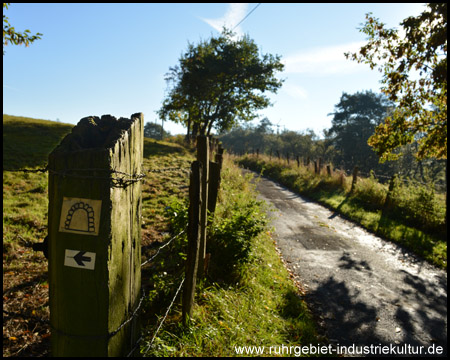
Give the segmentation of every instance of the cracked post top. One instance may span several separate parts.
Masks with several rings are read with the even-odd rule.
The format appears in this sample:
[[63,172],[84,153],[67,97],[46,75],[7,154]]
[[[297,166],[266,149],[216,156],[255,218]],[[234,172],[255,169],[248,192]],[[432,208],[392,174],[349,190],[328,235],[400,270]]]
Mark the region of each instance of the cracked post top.
[[89,116],[81,119],[75,127],[73,127],[71,133],[64,138],[55,150],[60,151],[67,152],[85,149],[102,148],[109,148],[113,147],[117,140],[121,138],[130,128],[134,118],[138,117],[141,114],[137,113],[132,115],[130,120],[122,117],[118,119],[110,115],[104,115],[100,118],[97,116]]

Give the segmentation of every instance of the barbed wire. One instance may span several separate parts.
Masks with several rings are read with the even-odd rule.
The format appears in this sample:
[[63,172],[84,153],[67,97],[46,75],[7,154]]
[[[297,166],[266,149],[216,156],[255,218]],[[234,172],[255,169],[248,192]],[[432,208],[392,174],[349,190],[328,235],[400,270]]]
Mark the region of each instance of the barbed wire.
[[158,326],[149,344],[146,348],[143,353],[143,355],[144,357],[153,345],[153,343],[157,335],[167,316],[171,308],[174,303],[179,292],[180,291],[185,280],[185,278],[184,276],[171,302],[168,308],[167,309],[165,314],[162,320]]
[[[81,335],[69,334],[53,326],[49,320],[40,318],[20,312],[15,312],[7,311],[3,309],[3,313],[12,318],[19,316],[20,317],[27,320],[33,320],[42,324],[49,325],[51,329],[65,336],[75,338],[110,338],[114,336],[125,326],[135,318],[138,314],[146,295],[144,289],[142,288],[142,296],[140,297],[138,305],[131,315],[117,327],[117,329],[107,334],[91,335]],[[176,292],[174,297],[165,313],[163,320],[160,323],[146,351],[151,347],[155,338],[166,318],[184,282],[184,276]],[[154,255],[141,264],[141,267],[152,261],[159,255],[161,250],[171,244],[173,241],[187,231],[184,229],[161,246],[158,249]],[[143,338],[142,334],[136,342],[132,349],[128,354],[127,357],[131,356],[139,345]]]
[[167,246],[172,242],[186,231],[186,230],[187,229],[183,230],[178,234],[176,235],[164,244],[158,248],[157,252],[150,258],[146,260],[146,261],[141,264],[141,267],[145,265],[151,261],[158,256],[158,255],[161,250],[162,249]]
[[[110,181],[112,187],[120,187],[124,188],[136,182],[143,181],[146,177],[145,173],[159,173],[178,170],[178,171],[189,172],[191,168],[174,167],[170,167],[159,169],[144,169],[142,173],[131,174],[113,169],[95,168],[76,168],[61,170],[50,169],[47,164],[44,168],[34,169],[26,169],[26,168],[11,170],[3,170],[3,172],[7,171],[12,172],[21,172],[30,173],[47,172],[64,177],[70,177],[82,179],[94,179]],[[108,172],[109,176],[85,175],[74,173],[75,172],[88,172]],[[121,177],[112,177],[113,174],[121,175]]]

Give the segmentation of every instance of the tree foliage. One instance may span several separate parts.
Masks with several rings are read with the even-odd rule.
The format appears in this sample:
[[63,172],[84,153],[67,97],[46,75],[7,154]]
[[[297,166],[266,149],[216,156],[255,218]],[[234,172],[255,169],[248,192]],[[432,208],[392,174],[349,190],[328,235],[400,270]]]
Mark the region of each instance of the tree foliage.
[[332,127],[324,132],[336,151],[334,159],[337,163],[342,165],[348,169],[352,169],[356,164],[362,171],[369,171],[376,168],[378,163],[378,157],[371,147],[367,143],[369,138],[374,132],[375,128],[381,124],[388,113],[393,111],[393,104],[382,94],[376,94],[371,91],[365,91],[352,94],[343,93],[338,104],[335,105],[335,112],[328,115],[333,115],[332,123]]
[[210,134],[214,127],[219,133],[230,129],[241,121],[248,121],[256,118],[255,111],[267,107],[270,103],[268,97],[264,95],[265,91],[276,92],[283,82],[274,76],[276,71],[281,71],[284,66],[280,61],[280,57],[267,54],[259,56],[257,44],[247,36],[237,40],[233,40],[233,32],[224,29],[220,35],[201,42],[197,45],[189,44],[187,50],[179,60],[179,65],[172,67],[166,76],[166,80],[169,86],[169,93],[158,113],[161,118],[183,124],[187,129],[187,135]]
[[170,132],[165,131],[161,125],[155,123],[147,122],[144,127],[144,137],[152,138],[158,140],[164,139],[171,135]]
[[447,155],[447,11],[447,3],[427,3],[427,9],[418,17],[408,17],[400,23],[406,35],[402,37],[397,29],[389,29],[369,12],[366,16],[366,21],[360,31],[368,35],[368,42],[356,53],[345,53],[346,57],[361,63],[369,64],[372,69],[376,68],[384,74],[381,83],[385,85],[382,90],[390,100],[396,102],[396,110],[376,128],[375,133],[369,140],[382,161],[399,158],[393,151],[399,147],[417,141],[419,145],[417,155],[419,159],[431,158],[446,159]]
[[[16,31],[14,27],[11,26],[5,14],[3,14],[3,44],[4,46],[10,43],[16,45],[25,44],[26,47],[28,47],[30,43],[34,42],[35,40],[40,39],[43,34],[39,33],[35,35],[30,35],[30,30],[26,30],[22,33]],[[3,3],[3,7],[4,11],[7,10],[10,3]],[[5,52],[3,49],[3,56]]]

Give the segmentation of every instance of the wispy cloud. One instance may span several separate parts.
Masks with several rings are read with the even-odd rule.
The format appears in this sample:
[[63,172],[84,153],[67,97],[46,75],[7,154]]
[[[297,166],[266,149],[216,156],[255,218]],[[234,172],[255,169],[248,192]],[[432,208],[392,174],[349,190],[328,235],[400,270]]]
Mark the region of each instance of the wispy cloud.
[[[215,19],[207,19],[203,18],[201,19],[218,31],[221,32],[224,26],[228,28],[228,29],[232,29],[237,24],[246,16],[248,8],[248,3],[230,3],[228,9],[223,17]],[[238,26],[234,30],[239,37],[243,34],[242,30],[240,26]]]
[[308,74],[316,76],[336,74],[346,74],[358,71],[363,70],[364,66],[358,65],[355,61],[347,60],[344,55],[345,52],[355,52],[367,42],[353,42],[345,44],[323,47],[312,49],[288,56],[284,59],[286,73]]
[[308,96],[308,94],[306,90],[302,87],[298,85],[286,83],[284,83],[281,89],[288,95],[296,99],[305,100]]

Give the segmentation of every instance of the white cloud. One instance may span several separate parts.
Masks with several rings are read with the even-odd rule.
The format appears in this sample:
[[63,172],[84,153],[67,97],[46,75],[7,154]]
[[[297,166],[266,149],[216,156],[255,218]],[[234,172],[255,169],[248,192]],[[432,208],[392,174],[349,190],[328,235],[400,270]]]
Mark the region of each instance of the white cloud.
[[[203,18],[201,19],[218,31],[221,32],[224,25],[229,29],[231,29],[234,27],[246,16],[248,7],[248,3],[230,3],[227,11],[223,17],[216,19],[207,19]],[[241,36],[243,33],[239,25],[238,27],[234,30],[238,36]]]
[[345,44],[323,47],[308,50],[294,55],[288,56],[284,59],[285,69],[286,73],[302,73],[315,76],[337,74],[346,74],[367,69],[367,66],[358,65],[355,61],[345,59],[344,52],[355,52],[367,42],[354,42]]
[[298,85],[284,83],[281,89],[288,95],[294,98],[303,100],[307,98],[308,94],[306,90],[302,87]]

